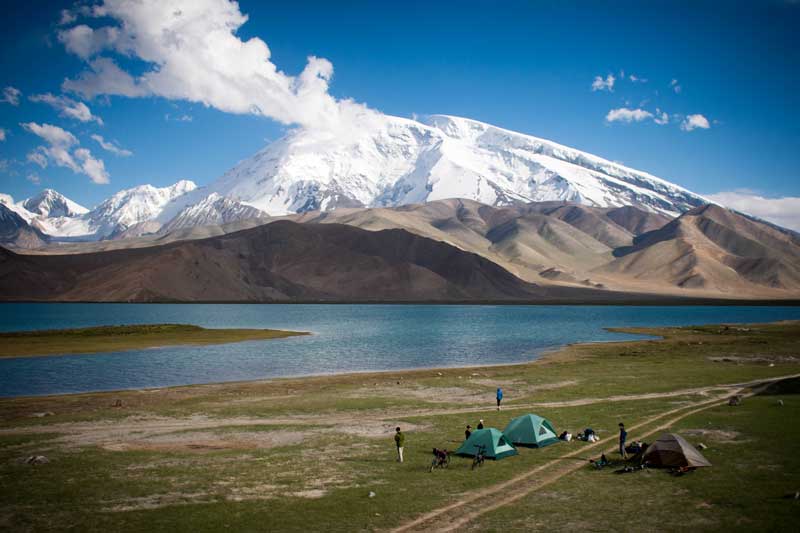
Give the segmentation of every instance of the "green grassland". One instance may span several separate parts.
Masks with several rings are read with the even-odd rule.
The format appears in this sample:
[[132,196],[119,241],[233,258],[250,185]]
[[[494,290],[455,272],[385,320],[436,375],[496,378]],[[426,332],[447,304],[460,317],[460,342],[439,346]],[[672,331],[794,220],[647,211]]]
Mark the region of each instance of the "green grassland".
[[221,344],[244,341],[274,339],[306,334],[304,333],[265,329],[208,329],[197,326],[176,324],[106,326],[70,329],[0,333],[0,357],[15,357],[110,352],[174,345],[198,345]]
[[[731,385],[800,373],[800,323],[627,330],[662,337],[654,340],[569,346],[526,365],[361,374],[51,397],[0,399],[0,529],[18,531],[66,530],[95,531],[216,531],[220,530],[331,531],[390,530],[426,513],[485,491],[487,495],[464,507],[464,515],[501,500],[515,490],[494,491],[492,487],[553,462],[557,465],[540,470],[543,477],[572,464],[578,468],[506,505],[479,515],[459,529],[488,531],[573,530],[790,530],[800,514],[800,502],[783,497],[800,489],[800,399],[797,381],[786,381],[732,407],[711,400],[724,397]],[[483,418],[489,426],[503,428],[512,417],[532,411],[551,420],[558,431],[592,427],[600,433],[601,444],[593,448],[582,442],[560,443],[541,449],[520,448],[520,454],[471,471],[469,458],[453,458],[449,469],[427,472],[433,446],[457,449],[465,426]],[[690,442],[707,444],[704,454],[715,465],[678,478],[657,469],[622,475],[591,469],[587,460],[614,446],[616,424],[624,420],[633,440],[659,427],[684,434]],[[392,437],[395,424],[406,432],[406,463],[396,463]],[[507,399],[501,412],[494,409],[495,387],[503,386]],[[46,455],[48,464],[26,465],[26,457]]]

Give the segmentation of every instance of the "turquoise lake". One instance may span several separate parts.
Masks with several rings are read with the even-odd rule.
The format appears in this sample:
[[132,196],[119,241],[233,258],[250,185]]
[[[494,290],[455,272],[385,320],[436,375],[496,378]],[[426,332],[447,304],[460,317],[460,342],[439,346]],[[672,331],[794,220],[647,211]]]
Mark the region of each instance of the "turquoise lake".
[[515,363],[532,360],[548,349],[576,342],[626,340],[636,336],[606,332],[603,328],[625,326],[659,326],[771,321],[800,318],[800,307],[686,306],[537,306],[378,305],[117,304],[0,304],[0,330],[9,331],[123,324],[162,323],[182,323],[214,328],[273,328],[313,332],[313,336],[202,347],[172,347],[99,354],[0,359],[0,396],[38,395],[167,386],[334,373]]

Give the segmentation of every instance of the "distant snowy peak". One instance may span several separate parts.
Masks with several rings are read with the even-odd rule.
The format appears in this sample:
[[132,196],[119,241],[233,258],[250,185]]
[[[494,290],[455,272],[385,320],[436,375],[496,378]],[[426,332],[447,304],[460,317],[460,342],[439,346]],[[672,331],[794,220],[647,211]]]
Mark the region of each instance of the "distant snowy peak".
[[89,210],[73,201],[56,191],[51,189],[45,189],[37,195],[26,200],[21,205],[28,211],[46,218],[51,217],[73,217],[86,214]]
[[90,211],[76,217],[48,217],[37,221],[38,227],[49,235],[69,240],[96,240],[115,237],[123,234],[135,225],[155,219],[171,202],[196,188],[194,182],[183,180],[170,186],[159,188],[148,184],[120,191],[109,198]]
[[474,120],[434,114],[423,122],[385,115],[368,123],[346,140],[331,138],[310,130],[295,130],[242,162],[217,180],[208,189],[275,215],[341,207],[388,207],[451,198],[465,198],[491,205],[507,205],[518,202],[569,201],[597,207],[635,206],[650,211],[675,216],[707,201],[700,196],[655,176],[549,141],[499,128]]
[[219,225],[254,218],[264,218],[268,216],[265,212],[227,197],[223,197],[216,193],[212,193],[195,204],[187,206],[161,228],[161,233],[165,233],[176,229],[210,225]]

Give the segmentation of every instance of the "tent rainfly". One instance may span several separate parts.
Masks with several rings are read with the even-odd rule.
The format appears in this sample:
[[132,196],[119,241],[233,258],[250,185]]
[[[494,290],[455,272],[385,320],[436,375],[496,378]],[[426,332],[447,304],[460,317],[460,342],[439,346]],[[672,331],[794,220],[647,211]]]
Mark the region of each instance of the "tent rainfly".
[[459,455],[476,456],[479,446],[483,446],[485,451],[484,454],[486,458],[495,459],[500,459],[518,454],[515,448],[501,431],[495,428],[487,428],[474,431],[469,438],[461,446],[455,453]]
[[549,421],[535,414],[526,414],[510,421],[503,433],[512,443],[537,447],[543,447],[558,442],[556,431]]
[[647,447],[642,457],[642,462],[653,466],[668,467],[709,467],[713,465],[694,447],[685,440],[684,438],[676,434],[668,433],[662,435],[653,443]]

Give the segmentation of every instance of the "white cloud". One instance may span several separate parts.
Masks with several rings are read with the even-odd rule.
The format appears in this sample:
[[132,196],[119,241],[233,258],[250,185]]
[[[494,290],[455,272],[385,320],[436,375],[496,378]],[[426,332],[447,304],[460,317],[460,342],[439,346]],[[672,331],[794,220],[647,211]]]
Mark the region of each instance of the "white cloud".
[[44,103],[58,110],[61,116],[74,119],[83,122],[87,122],[94,121],[100,125],[104,125],[102,119],[93,114],[86,104],[71,99],[63,96],[56,96],[50,93],[31,95],[28,99],[33,102]]
[[679,83],[677,79],[672,79],[670,83],[670,86],[672,89],[676,94],[680,94],[682,90],[682,86]]
[[669,116],[666,112],[662,111],[658,108],[656,108],[656,112],[653,119],[656,124],[660,125],[664,125],[669,123]]
[[654,117],[652,113],[643,109],[631,109],[623,107],[624,108],[611,109],[606,116],[606,121],[611,122],[624,122],[628,123],[635,122],[640,122]]
[[97,31],[82,23],[67,30],[63,30],[58,33],[58,38],[65,46],[67,50],[85,60],[107,49],[113,48],[120,38],[120,32],[118,28],[114,27],[101,27]]
[[60,18],[58,24],[59,25],[67,25],[72,23],[76,21],[77,17],[74,13],[67,9],[62,9],[60,14]]
[[194,121],[193,120],[193,116],[186,114],[181,115],[177,116],[173,116],[169,113],[164,115],[164,121],[190,122]]
[[708,199],[725,206],[769,221],[781,226],[800,232],[800,197],[768,198],[749,191],[731,191],[705,195]]
[[20,124],[24,129],[38,136],[46,141],[52,146],[59,146],[68,148],[79,143],[77,138],[69,132],[57,126],[46,124],[41,125],[33,122]]
[[29,173],[26,177],[27,180],[31,183],[35,185],[39,185],[41,184],[41,180],[38,174],[34,173]]
[[109,184],[109,175],[105,168],[103,161],[92,157],[90,150],[83,148],[79,148],[74,151],[75,156],[81,163],[81,167],[84,173],[96,184]]
[[32,151],[27,154],[27,160],[32,163],[36,164],[42,168],[46,168],[48,164],[47,154],[43,153],[44,147],[39,147]]
[[613,93],[613,89],[616,79],[613,74],[608,74],[605,79],[600,76],[596,76],[593,81],[591,87],[591,91],[601,91],[606,90]]
[[28,154],[28,160],[44,168],[51,162],[58,166],[68,168],[75,173],[87,175],[94,183],[104,184],[109,182],[109,176],[105,168],[104,161],[93,158],[90,151],[84,148],[76,148],[79,144],[78,139],[71,133],[57,126],[32,122],[20,124],[24,129],[40,137],[46,142],[48,146],[40,146]]
[[686,116],[680,126],[681,129],[688,132],[697,129],[710,129],[710,124],[707,118],[701,114],[692,114],[687,116]]
[[13,106],[19,106],[19,99],[21,95],[21,91],[13,86],[8,86],[3,89],[2,98],[0,98],[0,102],[9,104]]
[[629,80],[634,83],[647,83],[648,79],[636,76],[637,75],[631,74],[629,76]]
[[5,129],[1,128],[0,129],[0,142],[5,141],[6,139],[7,134]]
[[111,58],[101,57],[88,62],[89,69],[81,73],[77,79],[67,79],[62,84],[62,88],[66,91],[77,93],[87,98],[92,98],[98,95],[116,95],[130,97],[142,97],[150,95],[144,87],[138,84],[132,76],[118,67]]
[[110,152],[118,156],[127,157],[134,154],[130,151],[122,148],[113,142],[107,141],[101,136],[97,134],[92,134],[91,137],[94,140],[105,150]]
[[[74,79],[65,80],[62,88],[88,97],[99,95],[119,95],[131,97],[158,96],[169,99],[196,102],[230,113],[263,115],[283,123],[324,130],[340,136],[346,131],[357,132],[363,123],[376,116],[375,112],[350,100],[337,100],[327,92],[334,68],[328,60],[311,56],[302,72],[296,76],[285,74],[271,61],[271,51],[264,41],[256,37],[243,41],[236,33],[247,20],[236,2],[225,0],[144,0],[137,2],[107,0],[93,9],[93,16],[114,21],[119,25],[94,28],[77,26],[65,31],[61,38],[68,50],[87,61],[89,68]],[[109,55],[113,53],[143,61],[146,66],[142,74],[135,77],[119,67]]]

